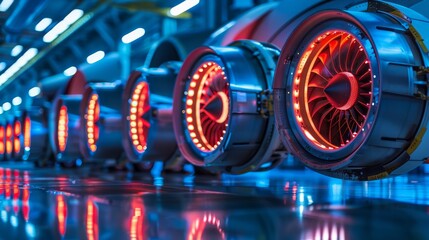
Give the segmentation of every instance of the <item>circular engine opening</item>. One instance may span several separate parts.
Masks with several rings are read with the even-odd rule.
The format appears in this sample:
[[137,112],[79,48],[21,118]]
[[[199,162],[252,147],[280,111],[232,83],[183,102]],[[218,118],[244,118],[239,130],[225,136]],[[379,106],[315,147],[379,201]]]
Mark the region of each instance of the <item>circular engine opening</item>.
[[97,149],[97,142],[99,138],[99,132],[100,132],[99,128],[98,123],[100,116],[100,107],[98,97],[99,99],[98,94],[92,94],[89,99],[88,104],[87,102],[86,123],[87,141],[88,147],[90,151],[95,152]]
[[188,135],[194,145],[199,151],[206,152],[211,152],[217,149],[223,140],[228,126],[230,110],[229,85],[227,77],[224,71],[224,67],[219,63],[212,60],[213,56],[207,57],[202,59],[198,65],[190,72],[191,79],[187,86],[187,92],[185,100],[185,124],[188,131]]
[[149,100],[149,86],[147,82],[139,82],[135,87],[132,92],[131,102],[129,112],[129,135],[134,148],[138,153],[143,153],[147,148],[147,141],[150,124],[148,117],[151,108]]
[[58,114],[57,133],[57,147],[60,152],[64,152],[66,148],[68,136],[68,111],[66,106],[62,105],[59,110]]
[[13,131],[13,136],[14,134],[13,141],[14,142],[13,145],[14,153],[16,154],[20,153],[21,149],[21,144],[20,139],[22,131],[21,128],[21,123],[19,120],[15,120],[14,122]]
[[325,31],[314,38],[306,46],[300,45],[303,53],[297,64],[297,68],[293,78],[293,92],[292,101],[294,108],[295,121],[302,136],[312,144],[326,151],[338,150],[349,145],[362,130],[371,106],[373,81],[370,61],[366,50],[363,45],[352,33],[343,30]]

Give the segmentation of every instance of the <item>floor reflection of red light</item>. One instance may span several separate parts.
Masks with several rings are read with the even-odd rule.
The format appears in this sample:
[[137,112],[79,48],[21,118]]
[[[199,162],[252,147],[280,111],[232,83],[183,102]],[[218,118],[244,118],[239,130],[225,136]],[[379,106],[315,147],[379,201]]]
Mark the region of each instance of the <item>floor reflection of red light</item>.
[[144,206],[140,199],[136,199],[138,200],[133,200],[132,204],[133,212],[130,225],[130,239],[135,240],[140,240],[145,239],[143,228],[144,230]]
[[210,227],[215,228],[219,234],[219,236],[206,236],[212,239],[226,239],[224,230],[221,226],[221,221],[218,217],[211,213],[205,213],[203,217],[198,217],[193,220],[188,235],[187,239],[190,240],[198,240],[207,239],[204,235],[205,230]]
[[11,184],[11,169],[6,169],[6,173],[5,186],[4,184],[5,188],[5,197],[6,199],[10,199],[11,195],[11,188],[10,190]]
[[336,223],[331,224],[327,223],[322,224],[324,225],[318,224],[315,229],[306,232],[304,238],[304,239],[325,240],[335,239],[338,240],[344,240],[346,239],[346,235],[344,226],[340,223],[339,228]]
[[29,218],[30,209],[29,200],[30,193],[28,188],[26,185],[23,190],[22,205],[22,213],[25,220],[26,221],[28,222]]
[[19,204],[20,190],[19,186],[20,182],[20,173],[18,170],[14,170],[14,181],[12,186],[13,190],[13,199],[12,204],[14,213],[17,214],[18,214],[19,210]]
[[29,181],[29,175],[27,171],[25,171],[24,174],[24,184],[22,196],[22,211],[24,219],[28,222],[29,218],[30,210],[29,200],[30,196],[29,185],[28,187]]
[[62,237],[64,237],[66,232],[67,216],[67,205],[64,199],[64,196],[62,195],[58,195],[57,198],[57,210],[58,228],[59,232]]
[[87,203],[87,212],[86,223],[87,239],[90,240],[97,240],[98,238],[98,209],[96,205],[91,201],[89,200]]
[[0,181],[1,185],[0,190],[0,194],[3,194],[4,192],[4,169],[2,168],[0,168]]

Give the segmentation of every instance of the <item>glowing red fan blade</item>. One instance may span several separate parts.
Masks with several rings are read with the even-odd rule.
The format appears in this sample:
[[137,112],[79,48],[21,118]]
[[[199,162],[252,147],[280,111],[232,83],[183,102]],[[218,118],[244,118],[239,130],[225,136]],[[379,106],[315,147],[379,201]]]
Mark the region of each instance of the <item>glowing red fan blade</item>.
[[[297,121],[303,123],[301,128],[310,141],[323,148],[334,149],[343,147],[353,140],[362,128],[367,116],[372,95],[371,90],[372,86],[371,71],[368,57],[361,44],[350,33],[337,31],[325,33],[315,38],[316,39],[306,50],[306,57],[302,57],[299,64],[302,68],[295,77],[295,95],[294,102]],[[307,57],[314,55],[314,62]]]

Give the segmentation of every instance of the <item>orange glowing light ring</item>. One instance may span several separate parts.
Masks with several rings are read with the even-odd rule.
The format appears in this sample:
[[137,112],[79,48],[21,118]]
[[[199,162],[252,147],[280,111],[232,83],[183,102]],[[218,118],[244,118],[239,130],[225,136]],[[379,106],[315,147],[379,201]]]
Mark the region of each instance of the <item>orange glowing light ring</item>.
[[13,150],[12,141],[13,136],[12,133],[12,126],[9,124],[7,124],[6,127],[6,152],[7,154],[11,154]]
[[132,93],[130,101],[129,114],[129,134],[130,138],[135,150],[140,154],[144,152],[147,148],[147,142],[148,134],[150,126],[150,122],[144,116],[149,112],[151,108],[149,100],[150,100],[149,93],[149,86],[147,82],[139,82],[135,87]]
[[[223,69],[218,63],[211,61],[207,61],[198,66],[194,72],[190,74],[191,78],[186,96],[184,113],[187,127],[191,141],[200,151],[207,152],[215,151],[224,139],[229,120],[230,105],[229,100],[229,85],[228,80]],[[207,109],[216,101],[220,103],[220,113],[212,114],[212,110]]]
[[98,94],[92,94],[89,100],[86,115],[85,114],[86,123],[87,141],[88,147],[90,151],[95,152],[97,149],[97,144],[99,137],[100,130],[99,129],[98,123],[100,116],[100,107],[98,99]]
[[314,39],[305,51],[298,63],[296,72],[294,76],[292,99],[296,121],[306,139],[324,150],[335,150],[348,146],[362,130],[372,102],[372,91],[373,83],[371,67],[368,55],[363,46],[353,35],[345,31],[336,30],[324,33]]
[[67,222],[67,205],[65,199],[63,195],[57,195],[56,201],[57,203],[57,207],[56,212],[57,210],[58,229],[61,236],[64,236],[66,232]]
[[14,123],[14,130],[13,132],[14,136],[13,140],[14,144],[13,145],[14,153],[16,154],[20,153],[21,149],[21,144],[20,140],[21,134],[21,122],[19,120],[15,120]]
[[86,225],[86,227],[87,239],[92,240],[97,240],[99,236],[98,216],[98,208],[94,202],[90,200],[88,200],[87,205]]
[[211,226],[215,227],[218,232],[219,233],[221,238],[219,239],[226,239],[225,233],[221,226],[222,223],[220,219],[217,218],[214,214],[206,213],[203,217],[198,218],[193,221],[190,229],[188,235],[188,240],[199,240],[203,239],[203,233],[207,226]]
[[4,126],[0,126],[0,154],[4,154],[5,152],[5,130]]
[[26,150],[31,148],[31,121],[30,117],[26,116],[24,122],[24,146]]
[[57,133],[57,142],[58,146],[57,146],[60,152],[64,152],[66,148],[68,136],[68,112],[67,107],[63,105],[64,106],[61,106],[58,114]]

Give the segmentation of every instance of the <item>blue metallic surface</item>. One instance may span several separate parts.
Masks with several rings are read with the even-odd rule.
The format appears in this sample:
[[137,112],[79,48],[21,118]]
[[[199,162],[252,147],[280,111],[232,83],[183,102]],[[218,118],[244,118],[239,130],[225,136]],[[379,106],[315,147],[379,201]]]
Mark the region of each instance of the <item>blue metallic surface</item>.
[[147,173],[112,173],[87,169],[73,170],[35,169],[29,165],[13,163],[1,163],[0,168],[0,239],[380,239],[427,239],[427,224],[429,220],[429,176],[415,174],[369,182],[355,182],[329,178],[307,170],[276,170],[265,173],[255,173],[238,176],[196,176],[180,174],[175,175],[153,176]]

